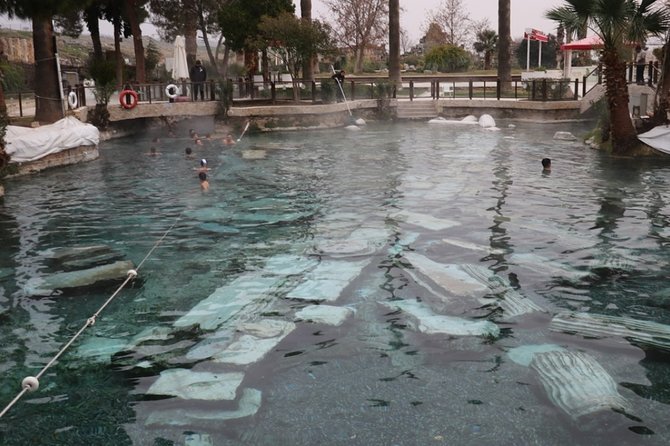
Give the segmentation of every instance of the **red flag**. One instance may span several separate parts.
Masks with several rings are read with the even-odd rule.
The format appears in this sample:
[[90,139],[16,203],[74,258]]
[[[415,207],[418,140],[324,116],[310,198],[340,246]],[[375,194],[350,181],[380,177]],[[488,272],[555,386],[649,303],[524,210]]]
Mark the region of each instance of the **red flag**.
[[542,31],[534,29],[526,29],[524,36],[525,39],[541,41],[542,42],[548,42],[548,36],[543,33]]

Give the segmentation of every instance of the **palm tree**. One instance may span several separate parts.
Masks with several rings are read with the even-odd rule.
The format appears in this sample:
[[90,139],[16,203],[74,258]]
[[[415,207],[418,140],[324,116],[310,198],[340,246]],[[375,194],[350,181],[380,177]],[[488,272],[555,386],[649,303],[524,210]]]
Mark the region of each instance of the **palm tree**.
[[498,32],[499,36],[498,45],[498,68],[497,72],[498,78],[502,85],[503,89],[508,89],[511,85],[511,18],[511,0],[499,0],[498,7]]
[[496,50],[498,42],[498,36],[495,31],[488,29],[484,29],[476,34],[477,41],[474,44],[475,50],[480,53],[484,53],[484,69],[488,71],[491,67],[491,63],[492,55]]
[[659,36],[667,29],[670,22],[670,14],[667,9],[661,6],[656,6],[657,0],[644,0],[640,3],[633,0],[566,0],[566,5],[548,11],[546,17],[562,24],[568,29],[580,29],[585,25],[603,41],[601,59],[604,69],[605,87],[610,123],[610,134],[613,153],[620,154],[630,153],[638,145],[636,131],[629,114],[628,106],[629,102],[628,88],[626,78],[626,62],[630,57],[630,50],[629,46],[631,42],[644,42],[649,35]]

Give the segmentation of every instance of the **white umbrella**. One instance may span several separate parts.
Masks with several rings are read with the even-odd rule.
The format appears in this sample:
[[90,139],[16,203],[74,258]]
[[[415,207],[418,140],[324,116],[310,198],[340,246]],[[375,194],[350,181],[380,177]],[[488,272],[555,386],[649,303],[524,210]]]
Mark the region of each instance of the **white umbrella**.
[[189,78],[189,73],[186,54],[185,47],[185,40],[183,36],[176,36],[174,44],[174,57],[172,73],[172,77],[176,80]]

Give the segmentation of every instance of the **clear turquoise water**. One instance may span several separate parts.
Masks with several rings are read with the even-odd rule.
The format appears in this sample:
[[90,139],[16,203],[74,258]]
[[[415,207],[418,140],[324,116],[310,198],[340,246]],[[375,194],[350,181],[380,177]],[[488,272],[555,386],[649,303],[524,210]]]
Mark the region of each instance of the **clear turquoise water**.
[[[7,181],[5,198],[0,203],[0,405],[5,406],[18,392],[21,379],[38,371],[115,289],[112,285],[31,298],[23,291],[29,279],[51,272],[44,253],[51,248],[106,244],[137,264],[170,226],[175,225],[139,272],[141,277],[115,299],[98,321],[42,379],[40,391],[25,396],[0,422],[0,443],[10,445],[152,445],[185,444],[247,445],[604,444],[665,444],[669,442],[670,365],[667,354],[610,340],[597,340],[548,330],[551,316],[562,311],[586,311],[670,324],[667,284],[670,163],[615,160],[575,143],[552,140],[555,131],[568,129],[579,135],[584,129],[566,125],[517,124],[515,130],[500,121],[501,131],[422,124],[373,124],[359,132],[336,130],[249,136],[231,150],[211,141],[197,148],[186,138],[162,139],[158,157],[147,157],[153,133],[101,143],[98,161]],[[232,337],[239,322],[268,318],[294,322],[296,312],[310,302],[288,298],[300,282],[321,278],[300,272],[299,263],[284,256],[316,262],[334,260],[366,264],[331,305],[355,310],[340,327],[296,320],[296,328],[257,363],[226,369],[206,359],[192,359],[188,351],[213,334],[211,329],[176,329],[173,323],[222,287],[264,283],[272,260],[295,272],[263,290],[250,306],[218,328]],[[533,370],[510,361],[507,352],[515,347],[546,342],[592,355],[612,377],[632,409],[629,416],[610,412],[573,419],[552,402]],[[491,309],[417,279],[404,256],[411,252],[445,264],[478,264],[508,280],[515,289],[548,311],[503,322]],[[233,400],[206,401],[150,395],[146,392],[161,372],[176,368],[202,372],[241,371],[244,377]],[[399,299],[426,302],[436,313],[496,322],[502,330],[498,339],[420,333],[407,315],[380,304]],[[159,327],[171,333],[170,339],[156,339],[118,351],[105,362],[82,354],[78,347],[108,340],[126,342],[145,329]],[[211,189],[201,192],[194,169],[202,156],[209,160]],[[245,388],[261,395],[260,406],[251,414],[240,416]],[[450,227],[424,227],[407,217],[417,214],[455,223]],[[586,277],[579,278],[546,272],[552,261]],[[552,174],[541,174],[540,158],[553,158]],[[246,150],[265,150],[263,159],[249,159]],[[184,159],[184,146],[194,147],[196,160]]]

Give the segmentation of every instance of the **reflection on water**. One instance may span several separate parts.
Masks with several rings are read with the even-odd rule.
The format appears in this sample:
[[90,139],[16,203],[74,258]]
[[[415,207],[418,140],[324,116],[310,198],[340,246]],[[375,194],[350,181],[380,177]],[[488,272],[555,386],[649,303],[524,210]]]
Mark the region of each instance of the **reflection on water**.
[[[138,263],[173,223],[174,227],[141,270],[139,278],[108,307],[98,321],[43,379],[38,393],[26,395],[0,422],[0,438],[5,445],[46,444],[255,444],[639,444],[668,444],[670,433],[666,415],[670,398],[670,288],[666,285],[670,164],[612,160],[577,143],[551,140],[559,125],[522,125],[495,131],[417,124],[372,124],[359,133],[342,130],[249,136],[231,149],[212,139],[197,147],[187,138],[166,139],[158,145],[160,156],[147,156],[153,134],[102,143],[100,160],[10,181],[0,211],[0,361],[2,406],[14,397],[23,376],[36,374],[113,291],[114,283],[29,296],[31,282],[121,257]],[[60,248],[99,245],[113,252],[58,258]],[[202,157],[209,161],[210,191],[201,192],[195,168]],[[542,175],[541,158],[552,157],[552,173]],[[185,146],[194,147],[195,159],[185,159]]]

